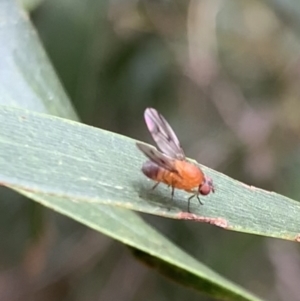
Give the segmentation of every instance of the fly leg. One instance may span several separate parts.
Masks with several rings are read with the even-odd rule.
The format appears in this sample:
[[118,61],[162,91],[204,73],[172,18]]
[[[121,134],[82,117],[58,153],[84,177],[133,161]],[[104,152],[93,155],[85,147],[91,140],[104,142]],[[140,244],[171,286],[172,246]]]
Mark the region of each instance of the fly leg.
[[188,198],[188,211],[190,214],[190,200],[195,197],[195,194],[192,195],[192,196]]
[[190,200],[195,197],[196,197],[200,205],[204,205],[203,204],[200,199],[199,194],[200,193],[196,193],[194,194],[190,197],[188,199],[188,212],[190,212]]
[[[171,202],[173,203],[174,196],[175,188],[173,185],[173,183],[172,183],[167,186],[170,187],[171,185]],[[169,211],[171,208],[170,206]]]
[[169,184],[167,187],[169,188],[171,185],[171,199],[173,202],[175,187],[173,185],[173,183]]
[[174,185],[173,187],[172,185],[171,196],[172,201],[173,201],[175,188],[174,189]]
[[200,205],[204,205],[203,204],[201,201],[201,200],[199,196],[199,193],[197,193],[196,197]]
[[160,183],[161,182],[158,182],[150,189],[154,190]]

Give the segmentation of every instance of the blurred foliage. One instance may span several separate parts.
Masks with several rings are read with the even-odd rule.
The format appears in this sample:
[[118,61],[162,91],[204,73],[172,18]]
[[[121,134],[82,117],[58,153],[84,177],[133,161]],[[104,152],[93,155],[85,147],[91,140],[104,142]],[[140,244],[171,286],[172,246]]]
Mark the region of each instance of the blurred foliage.
[[[296,1],[231,1],[131,0],[86,1],[74,0],[44,0],[30,15],[59,76],[76,109],[84,122],[146,141],[151,141],[141,116],[145,107],[153,106],[163,113],[175,129],[187,154],[202,163],[247,183],[284,194],[295,199],[300,195],[299,176],[300,91],[299,26],[300,4]],[[200,300],[196,293],[182,288],[135,262],[124,247],[69,220],[49,211],[39,214],[30,201],[25,202],[6,190],[1,190],[0,220],[1,258],[0,286],[5,286],[7,293],[2,300],[13,300],[14,287],[11,280],[16,271],[21,274],[32,256],[38,256],[37,266],[31,266],[32,278],[39,277],[40,287],[34,287],[30,281],[23,289],[23,300],[183,300]],[[173,241],[194,256],[224,275],[268,300],[298,301],[299,249],[297,244],[224,231],[211,226],[144,216]],[[203,230],[199,238],[199,226]]]

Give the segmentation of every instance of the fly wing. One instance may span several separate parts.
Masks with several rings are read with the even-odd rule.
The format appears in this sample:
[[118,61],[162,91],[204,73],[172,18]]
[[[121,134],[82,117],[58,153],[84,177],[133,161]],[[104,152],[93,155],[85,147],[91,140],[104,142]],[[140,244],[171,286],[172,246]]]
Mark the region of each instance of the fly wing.
[[159,166],[172,172],[178,173],[177,172],[177,171],[174,167],[174,159],[167,156],[163,154],[153,147],[145,144],[139,143],[137,142],[136,144],[139,149],[153,162]]
[[147,108],[145,111],[144,116],[146,124],[152,136],[158,147],[162,152],[171,157],[181,160],[185,160],[185,155],[182,149],[179,141],[176,135],[168,123],[161,114],[158,113],[155,109],[151,108]]

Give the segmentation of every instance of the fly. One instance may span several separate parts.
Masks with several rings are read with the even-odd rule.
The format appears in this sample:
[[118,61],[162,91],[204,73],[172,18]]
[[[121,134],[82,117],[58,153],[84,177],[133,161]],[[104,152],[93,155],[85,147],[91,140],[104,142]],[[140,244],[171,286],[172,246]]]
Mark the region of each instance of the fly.
[[153,108],[147,108],[144,113],[144,117],[147,127],[158,147],[158,150],[152,146],[140,143],[136,143],[137,147],[150,159],[143,164],[142,171],[147,177],[157,182],[152,189],[155,189],[161,182],[172,188],[171,195],[173,199],[175,189],[180,189],[193,194],[188,199],[188,211],[189,213],[190,201],[192,198],[196,197],[200,204],[202,204],[199,195],[207,195],[211,192],[215,192],[213,182],[211,178],[205,175],[203,171],[199,167],[192,163],[187,161],[184,152],[176,135],[164,117]]

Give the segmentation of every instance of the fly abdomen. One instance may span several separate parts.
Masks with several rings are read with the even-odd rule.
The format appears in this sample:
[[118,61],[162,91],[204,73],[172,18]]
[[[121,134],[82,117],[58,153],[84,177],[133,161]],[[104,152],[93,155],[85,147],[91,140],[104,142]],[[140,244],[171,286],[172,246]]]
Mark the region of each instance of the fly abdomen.
[[143,164],[142,168],[142,172],[149,178],[155,180],[157,180],[159,172],[161,168],[157,165],[151,161],[147,161]]

